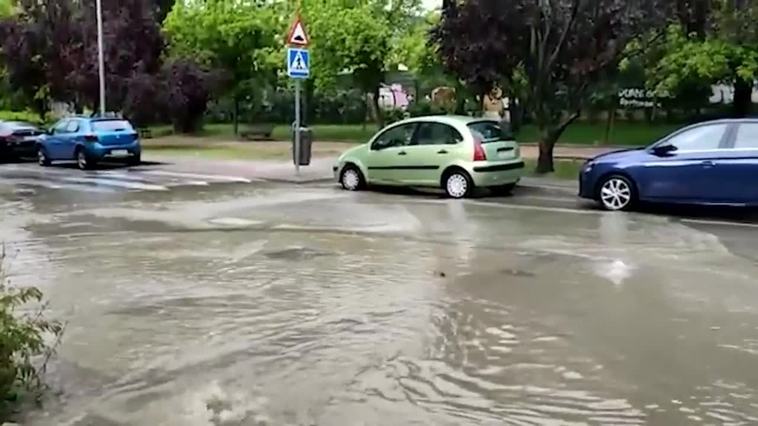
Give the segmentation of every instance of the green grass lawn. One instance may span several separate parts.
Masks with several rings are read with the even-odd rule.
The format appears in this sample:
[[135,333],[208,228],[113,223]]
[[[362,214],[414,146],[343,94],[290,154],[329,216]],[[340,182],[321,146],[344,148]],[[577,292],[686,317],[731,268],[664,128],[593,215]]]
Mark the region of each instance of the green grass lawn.
[[[631,146],[641,146],[649,144],[682,126],[677,124],[658,124],[618,122],[615,126],[608,145]],[[316,141],[365,143],[377,132],[376,126],[372,124],[363,125],[341,124],[330,125],[319,124],[311,126]],[[600,146],[604,144],[605,124],[601,122],[594,123],[579,122],[569,127],[560,139],[559,144],[567,144]],[[206,124],[201,132],[194,136],[232,140],[236,140],[232,124]],[[523,127],[517,136],[518,141],[524,143],[532,143],[538,141],[538,131],[532,124]],[[273,131],[272,138],[276,140],[290,140],[291,131],[288,125],[276,125]],[[155,126],[151,127],[154,137],[165,136],[171,134],[171,126]],[[239,127],[243,130],[247,127],[244,124]]]
[[[642,122],[637,123],[619,122],[614,127],[608,145],[633,146],[643,146],[651,144],[660,138],[683,126],[676,124],[650,124]],[[605,123],[594,123],[579,122],[570,126],[561,137],[559,144],[603,145],[605,136]],[[538,133],[536,127],[529,125],[523,127],[517,136],[518,142],[534,142],[538,140]]]
[[558,179],[564,179],[573,180],[578,179],[579,173],[584,163],[584,160],[569,160],[557,159],[554,163],[555,172],[544,175],[538,175],[534,173],[537,163],[537,159],[525,159],[526,167],[526,172],[527,176],[539,176],[550,177]]
[[[310,126],[316,139],[321,141],[338,142],[346,142],[363,143],[368,141],[377,131],[377,127],[373,124],[361,125],[326,125],[319,124]],[[236,140],[237,138],[234,134],[232,124],[205,124],[202,131],[189,136],[208,138],[214,138]],[[291,139],[291,127],[286,125],[276,125],[273,130],[272,137],[275,140],[287,141]],[[154,137],[160,137],[172,134],[171,126],[162,125],[150,127]],[[239,130],[243,131],[248,127],[242,123]]]

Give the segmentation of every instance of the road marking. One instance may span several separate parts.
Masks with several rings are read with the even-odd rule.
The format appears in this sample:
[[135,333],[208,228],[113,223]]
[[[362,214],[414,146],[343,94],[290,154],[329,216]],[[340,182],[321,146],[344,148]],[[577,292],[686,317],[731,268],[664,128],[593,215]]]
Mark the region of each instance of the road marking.
[[116,190],[112,189],[95,187],[90,185],[70,184],[53,183],[48,181],[31,179],[17,178],[5,178],[2,183],[6,183],[12,185],[21,185],[60,190],[62,189],[89,192],[103,192],[112,193]]
[[574,198],[562,197],[539,196],[527,195],[522,195],[516,194],[518,195],[514,195],[514,198],[519,200],[524,199],[540,201],[551,201],[575,204],[578,200]]
[[699,224],[706,225],[713,225],[726,226],[737,227],[758,228],[758,224],[754,223],[734,222],[717,220],[697,219],[681,219],[682,224],[683,223]]
[[[463,200],[465,204],[482,206],[496,208],[501,208],[521,210],[531,210],[551,212],[567,213],[586,215],[614,214],[612,213],[594,210],[586,210],[555,207],[535,206],[515,204],[509,204],[493,203],[469,200]],[[449,204],[455,202],[460,202],[461,200],[415,200],[411,203],[440,204]]]
[[196,179],[205,180],[225,182],[244,183],[251,183],[254,181],[263,181],[260,179],[251,179],[233,176],[198,174],[166,171],[160,170],[140,170],[139,173],[160,176],[170,176],[182,178]]
[[156,191],[169,191],[168,187],[162,185],[146,184],[135,182],[118,181],[110,179],[78,177],[63,177],[63,181],[85,184],[90,184],[115,187],[137,190]]
[[141,172],[133,172],[127,173],[111,171],[96,172],[96,175],[102,178],[144,183],[151,184],[158,184],[171,187],[184,186],[209,186],[209,182],[198,180],[182,180],[178,178],[174,178],[166,177],[171,180],[168,182],[156,182],[156,176],[144,176],[139,173]]

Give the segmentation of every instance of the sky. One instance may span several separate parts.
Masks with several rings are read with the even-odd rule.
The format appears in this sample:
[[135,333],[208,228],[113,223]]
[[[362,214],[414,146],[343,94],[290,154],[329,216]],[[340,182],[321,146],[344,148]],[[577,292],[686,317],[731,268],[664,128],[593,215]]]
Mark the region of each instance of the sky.
[[433,9],[439,7],[441,7],[442,1],[443,0],[423,0],[423,4],[426,9]]

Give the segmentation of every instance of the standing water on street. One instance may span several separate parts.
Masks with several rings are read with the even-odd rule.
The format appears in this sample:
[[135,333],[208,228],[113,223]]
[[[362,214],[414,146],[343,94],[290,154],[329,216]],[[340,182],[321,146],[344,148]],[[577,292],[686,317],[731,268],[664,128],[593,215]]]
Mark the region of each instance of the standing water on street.
[[28,413],[25,425],[198,425],[573,424],[755,423],[758,419],[754,366],[758,352],[757,251],[738,236],[690,227],[668,218],[473,201],[466,202],[378,193],[352,194],[321,186],[288,187],[260,183],[255,188],[231,184],[212,191],[194,188],[167,192],[76,193],[44,188],[29,194],[2,190],[2,238],[19,254],[13,259],[16,283],[35,283],[49,296],[55,315],[68,323],[65,337],[47,375],[51,390],[41,410]]

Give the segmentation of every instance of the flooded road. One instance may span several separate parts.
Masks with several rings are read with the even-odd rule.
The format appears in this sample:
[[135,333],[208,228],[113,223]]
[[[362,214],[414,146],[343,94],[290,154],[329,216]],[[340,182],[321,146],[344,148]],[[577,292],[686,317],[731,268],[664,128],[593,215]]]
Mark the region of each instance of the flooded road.
[[753,424],[758,422],[758,245],[758,228],[711,224],[690,224],[664,216],[604,213],[576,208],[573,197],[556,195],[454,202],[435,197],[369,193],[348,194],[326,185],[294,186],[257,183],[173,188],[169,191],[90,192],[59,188],[0,185],[0,236],[15,254],[11,262],[15,284],[38,284],[52,302],[53,315],[69,322],[63,343],[48,376],[53,391],[41,411],[30,412],[25,425],[312,425]]

